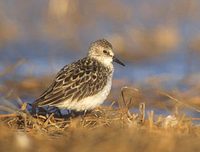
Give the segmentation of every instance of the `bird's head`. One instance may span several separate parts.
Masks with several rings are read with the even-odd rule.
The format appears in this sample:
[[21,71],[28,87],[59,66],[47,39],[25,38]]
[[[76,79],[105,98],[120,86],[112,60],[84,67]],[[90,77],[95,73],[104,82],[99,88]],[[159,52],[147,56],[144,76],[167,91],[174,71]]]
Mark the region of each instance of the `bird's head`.
[[120,60],[116,58],[113,52],[113,49],[111,43],[104,39],[101,39],[91,43],[89,50],[89,52],[88,56],[97,60],[107,66],[113,65],[112,64],[113,61],[123,66],[125,66]]

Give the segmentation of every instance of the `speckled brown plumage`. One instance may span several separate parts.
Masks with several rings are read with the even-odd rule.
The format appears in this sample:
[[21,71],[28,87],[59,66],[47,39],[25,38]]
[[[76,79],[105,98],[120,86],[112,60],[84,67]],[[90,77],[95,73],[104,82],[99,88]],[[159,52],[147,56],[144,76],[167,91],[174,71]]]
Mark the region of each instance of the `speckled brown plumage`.
[[104,66],[99,62],[98,61],[88,57],[79,60],[78,61],[64,67],[57,75],[54,82],[52,84],[36,101],[35,104],[39,106],[43,106],[48,105],[55,106],[64,100],[72,98],[70,99],[77,102],[84,98],[95,94],[102,90],[106,84],[108,76],[110,75],[112,71],[108,68]]

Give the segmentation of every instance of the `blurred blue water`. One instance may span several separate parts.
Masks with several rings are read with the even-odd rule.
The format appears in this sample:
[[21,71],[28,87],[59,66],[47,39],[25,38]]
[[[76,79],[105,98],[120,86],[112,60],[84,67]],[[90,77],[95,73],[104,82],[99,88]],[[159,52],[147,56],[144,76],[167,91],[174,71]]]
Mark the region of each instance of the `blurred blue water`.
[[[63,66],[81,58],[87,55],[87,49],[79,51],[80,52],[67,50],[64,46],[57,44],[47,43],[49,42],[23,42],[11,44],[5,47],[2,51],[3,52],[0,58],[0,70],[2,71],[8,64],[15,63],[21,59],[25,59],[25,63],[19,66],[16,70],[16,74],[23,77],[28,75],[31,76],[35,76],[40,77],[45,75],[56,74]],[[172,52],[159,57],[159,59],[151,59],[139,62],[134,62],[127,61],[122,57],[118,56],[126,65],[126,67],[122,67],[114,62],[115,70],[115,78],[120,79],[127,79],[132,82],[141,83],[151,77],[162,76],[166,75],[171,77],[169,82],[168,80],[165,85],[169,87],[176,87],[177,83],[183,79],[186,74],[188,65],[187,64],[187,55],[188,57],[187,51],[181,51]],[[196,68],[194,72],[200,72],[200,68]],[[195,55],[193,59],[195,59]]]

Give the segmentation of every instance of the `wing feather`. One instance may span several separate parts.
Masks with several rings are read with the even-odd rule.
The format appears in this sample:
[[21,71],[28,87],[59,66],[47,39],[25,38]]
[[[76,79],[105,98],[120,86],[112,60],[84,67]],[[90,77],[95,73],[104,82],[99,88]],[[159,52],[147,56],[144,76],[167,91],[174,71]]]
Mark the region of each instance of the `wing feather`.
[[66,66],[63,68],[61,70],[57,75],[54,82],[52,84],[35,102],[34,104],[38,106],[47,106],[45,105],[55,106],[67,100],[71,102],[73,101],[78,102],[82,99],[89,96],[93,95],[97,93],[103,89],[107,82],[107,78],[110,73],[111,75],[111,71],[107,68],[101,66],[99,62],[93,59],[89,58],[84,58],[80,60],[78,60],[78,61]]

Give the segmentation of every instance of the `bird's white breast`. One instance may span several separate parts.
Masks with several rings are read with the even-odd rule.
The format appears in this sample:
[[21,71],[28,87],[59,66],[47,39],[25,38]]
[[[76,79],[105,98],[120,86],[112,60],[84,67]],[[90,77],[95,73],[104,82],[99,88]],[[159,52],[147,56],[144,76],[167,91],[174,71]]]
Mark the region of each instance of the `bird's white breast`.
[[60,108],[64,108],[71,109],[79,111],[89,110],[94,108],[102,104],[105,100],[110,92],[112,83],[112,75],[114,74],[111,74],[108,78],[107,83],[103,89],[99,92],[96,94],[95,95],[84,98],[82,100],[78,101],[71,101],[69,100],[65,101],[60,105],[57,106]]

